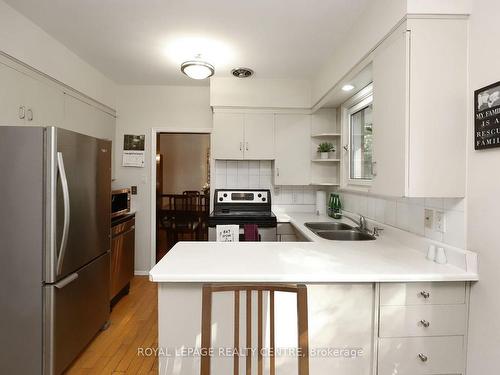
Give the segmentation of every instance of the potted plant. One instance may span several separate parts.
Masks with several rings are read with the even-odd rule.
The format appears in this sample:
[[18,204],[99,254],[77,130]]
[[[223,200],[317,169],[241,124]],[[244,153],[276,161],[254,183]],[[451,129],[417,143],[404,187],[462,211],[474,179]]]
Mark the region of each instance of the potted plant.
[[321,156],[321,159],[328,159],[329,155],[329,152],[333,152],[336,150],[335,149],[334,145],[330,142],[323,142],[318,145],[317,152],[319,152]]

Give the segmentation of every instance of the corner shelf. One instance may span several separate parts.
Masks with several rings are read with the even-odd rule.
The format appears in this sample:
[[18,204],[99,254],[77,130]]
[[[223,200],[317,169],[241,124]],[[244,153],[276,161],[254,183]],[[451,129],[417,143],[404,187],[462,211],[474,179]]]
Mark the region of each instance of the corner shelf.
[[330,137],[338,137],[342,135],[339,133],[320,133],[318,134],[312,134],[311,137],[313,138]]
[[340,162],[340,159],[336,158],[333,158],[329,159],[312,159],[312,162]]
[[340,184],[339,183],[331,182],[311,182],[310,185],[313,186],[340,186]]

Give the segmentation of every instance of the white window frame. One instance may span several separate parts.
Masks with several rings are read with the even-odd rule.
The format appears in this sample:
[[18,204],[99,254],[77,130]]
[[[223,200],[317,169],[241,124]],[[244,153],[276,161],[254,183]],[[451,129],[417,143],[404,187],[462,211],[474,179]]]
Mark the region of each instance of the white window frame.
[[354,95],[341,105],[341,111],[342,115],[341,119],[342,123],[342,143],[344,158],[343,156],[342,177],[342,187],[347,189],[352,188],[356,190],[367,190],[372,185],[373,179],[350,179],[350,168],[351,131],[351,115],[357,112],[361,109],[373,103],[373,85],[370,84]]

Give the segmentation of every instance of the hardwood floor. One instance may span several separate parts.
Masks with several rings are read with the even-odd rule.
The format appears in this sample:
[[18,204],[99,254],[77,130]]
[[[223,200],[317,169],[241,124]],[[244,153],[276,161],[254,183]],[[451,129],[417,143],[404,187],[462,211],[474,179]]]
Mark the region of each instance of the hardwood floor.
[[103,374],[158,374],[158,362],[156,357],[149,357],[138,355],[138,348],[157,347],[157,285],[149,281],[147,276],[136,276],[132,281],[129,295],[125,296],[116,304],[111,313],[110,320],[110,325],[108,329],[98,334],[85,350],[75,361],[65,374],[71,375],[90,374],[94,375]]

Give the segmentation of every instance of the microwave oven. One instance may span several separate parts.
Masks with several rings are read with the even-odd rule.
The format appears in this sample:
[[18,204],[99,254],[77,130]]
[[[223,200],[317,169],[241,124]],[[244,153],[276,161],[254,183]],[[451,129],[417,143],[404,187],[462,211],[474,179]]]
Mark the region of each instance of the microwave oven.
[[126,214],[130,212],[130,205],[131,193],[130,188],[123,188],[125,189],[113,190],[111,194],[111,216],[112,218]]

